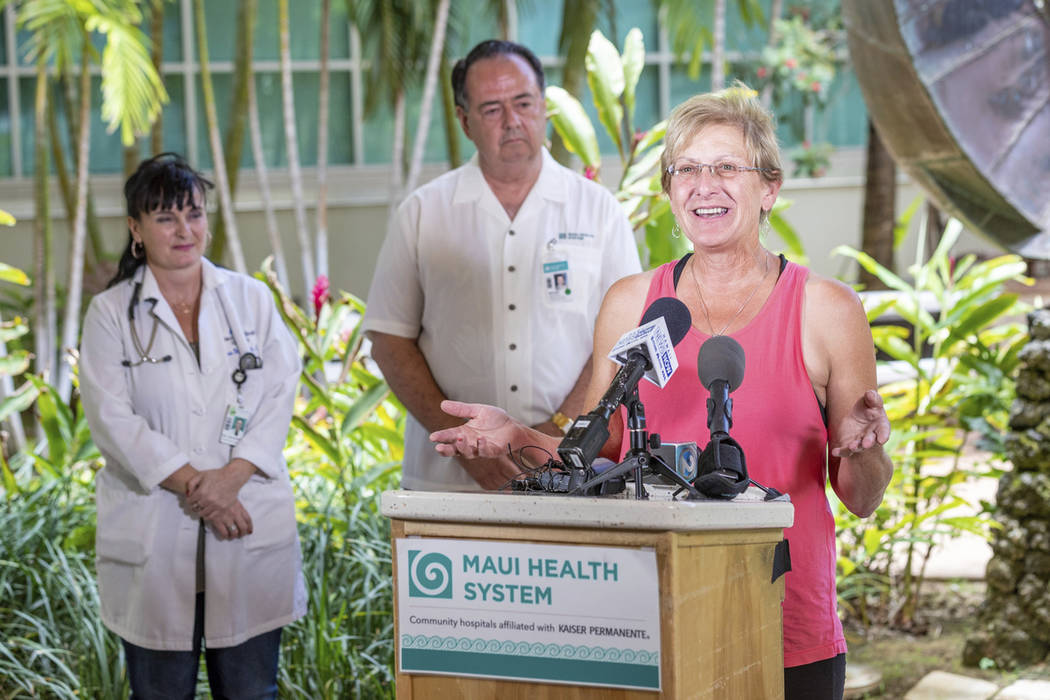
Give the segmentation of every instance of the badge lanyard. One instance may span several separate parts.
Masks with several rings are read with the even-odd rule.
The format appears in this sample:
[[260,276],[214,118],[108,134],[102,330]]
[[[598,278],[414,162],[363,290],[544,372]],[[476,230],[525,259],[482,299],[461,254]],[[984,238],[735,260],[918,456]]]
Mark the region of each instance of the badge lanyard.
[[220,443],[232,446],[238,444],[246,430],[249,418],[243,402],[242,387],[248,377],[248,371],[262,369],[262,360],[256,353],[251,352],[242,328],[239,323],[234,324],[230,311],[232,305],[221,285],[216,288],[217,295],[239,355],[238,366],[231,374],[231,379],[236,387],[236,401],[227,405],[224,417],[222,431],[220,435]]

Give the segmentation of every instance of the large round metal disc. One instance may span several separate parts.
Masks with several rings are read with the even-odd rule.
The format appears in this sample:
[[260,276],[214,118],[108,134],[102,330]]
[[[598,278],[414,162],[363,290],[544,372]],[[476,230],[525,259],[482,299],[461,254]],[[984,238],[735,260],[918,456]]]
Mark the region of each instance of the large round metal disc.
[[997,243],[1028,257],[1050,259],[1050,3],[1020,0],[842,0],[852,62],[872,119],[897,163],[926,190],[939,206]]

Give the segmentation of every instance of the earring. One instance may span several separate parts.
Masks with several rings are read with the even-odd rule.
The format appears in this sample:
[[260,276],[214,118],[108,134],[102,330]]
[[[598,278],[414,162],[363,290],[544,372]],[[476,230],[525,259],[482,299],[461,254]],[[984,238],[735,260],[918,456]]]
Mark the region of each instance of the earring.
[[144,247],[141,241],[135,240],[133,239],[131,246],[131,253],[134,259],[141,259],[144,255]]
[[676,239],[681,237],[681,230],[676,220],[673,225],[671,230],[671,234],[672,238],[676,238]]

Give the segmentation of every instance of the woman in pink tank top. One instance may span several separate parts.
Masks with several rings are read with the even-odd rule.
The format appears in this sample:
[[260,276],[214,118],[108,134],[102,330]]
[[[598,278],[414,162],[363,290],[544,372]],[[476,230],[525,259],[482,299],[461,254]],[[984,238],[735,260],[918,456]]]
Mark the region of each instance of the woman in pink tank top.
[[[698,379],[696,361],[700,345],[713,336],[731,336],[743,349],[747,364],[744,380],[733,392],[732,438],[741,446],[752,479],[790,495],[795,508],[795,524],[786,530],[793,565],[785,580],[784,621],[785,698],[842,698],[846,647],[836,610],[834,522],[824,490],[828,481],[846,508],[864,518],[880,504],[894,467],[883,448],[891,429],[876,388],[874,345],[862,303],[850,287],[780,259],[762,246],[760,230],[775,202],[783,177],[773,120],[748,88],[738,85],[719,92],[696,96],[679,105],[669,118],[662,157],[662,185],[679,228],[696,251],[683,260],[619,280],[607,293],[596,323],[593,370],[586,406],[596,405],[619,368],[606,357],[618,339],[635,326],[655,299],[672,296],[686,305],[693,324],[675,350],[680,367],[661,390],[643,381],[638,388],[650,430],[673,442],[707,443],[706,390]],[[507,445],[540,445],[554,453],[560,441],[513,422],[498,408],[444,401],[446,412],[470,419],[464,426],[432,434],[439,453],[471,457],[503,455]],[[602,456],[618,461],[628,449],[622,413],[613,415]]]

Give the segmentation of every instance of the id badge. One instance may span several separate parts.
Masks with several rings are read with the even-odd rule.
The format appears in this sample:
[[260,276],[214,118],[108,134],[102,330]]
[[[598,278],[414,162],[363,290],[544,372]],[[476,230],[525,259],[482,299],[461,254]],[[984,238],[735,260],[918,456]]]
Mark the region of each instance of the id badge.
[[248,421],[248,417],[241,408],[234,404],[228,404],[225,414],[222,431],[220,437],[220,443],[231,446],[236,446],[245,433]]
[[548,245],[543,258],[543,281],[548,300],[554,302],[567,302],[571,300],[572,291],[569,262],[567,256],[564,252],[557,249],[552,240]]

